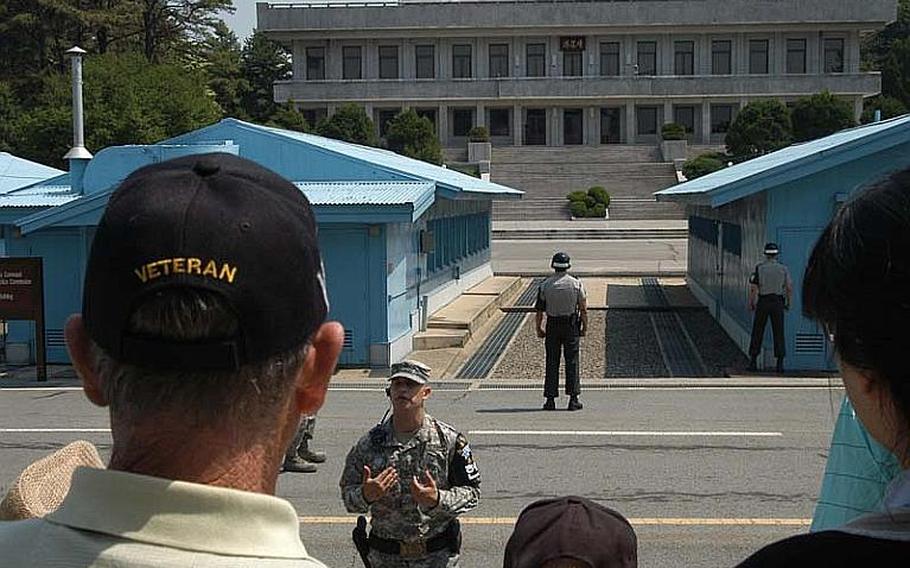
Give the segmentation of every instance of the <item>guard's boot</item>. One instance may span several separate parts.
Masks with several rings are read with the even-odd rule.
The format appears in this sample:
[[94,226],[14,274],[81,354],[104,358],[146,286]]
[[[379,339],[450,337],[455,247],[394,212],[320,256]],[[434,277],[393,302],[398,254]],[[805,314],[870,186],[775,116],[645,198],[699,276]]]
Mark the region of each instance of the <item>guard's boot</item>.
[[547,397],[547,399],[543,406],[543,410],[547,410],[549,411],[556,410],[555,398],[551,397]]
[[572,411],[581,410],[583,407],[582,403],[579,401],[577,396],[571,396],[567,408],[568,411]]
[[299,456],[293,456],[289,457],[286,457],[283,466],[283,471],[290,472],[309,473],[313,473],[317,472],[317,466],[313,463],[309,463]]
[[783,374],[785,371],[783,363],[783,358],[781,358],[783,357],[777,358],[776,368],[776,372],[779,374]]
[[758,371],[757,361],[755,357],[752,357],[749,364],[747,368],[747,370],[751,372],[755,372]]
[[310,450],[308,445],[309,439],[304,439],[297,452],[297,456],[308,462],[315,463],[322,463],[326,461],[326,454],[320,451]]

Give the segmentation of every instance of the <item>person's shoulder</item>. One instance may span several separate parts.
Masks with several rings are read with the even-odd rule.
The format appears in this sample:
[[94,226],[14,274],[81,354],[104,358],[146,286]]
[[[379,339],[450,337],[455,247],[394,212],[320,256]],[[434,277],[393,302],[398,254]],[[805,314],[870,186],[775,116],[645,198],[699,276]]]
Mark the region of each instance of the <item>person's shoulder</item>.
[[[37,545],[36,541],[41,533],[51,526],[45,519],[27,519],[11,521],[0,520],[0,567],[9,566],[26,565],[26,556]],[[17,565],[17,559],[21,559],[22,563]]]
[[794,536],[768,545],[755,553],[738,566],[742,568],[777,567],[820,565],[831,567],[865,565],[886,567],[893,566],[906,566],[906,560],[910,555],[910,542],[880,539],[832,530]]
[[436,418],[431,418],[438,426],[441,433],[446,437],[447,441],[451,442],[455,440],[459,437],[464,438],[463,434],[456,428],[454,426]]

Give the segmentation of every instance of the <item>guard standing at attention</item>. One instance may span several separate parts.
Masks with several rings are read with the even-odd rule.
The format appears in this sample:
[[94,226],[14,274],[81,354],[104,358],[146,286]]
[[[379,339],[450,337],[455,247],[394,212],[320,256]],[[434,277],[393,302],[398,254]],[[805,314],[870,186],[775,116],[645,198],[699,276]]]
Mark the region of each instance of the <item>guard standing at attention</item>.
[[[579,367],[579,356],[580,338],[586,334],[588,324],[586,294],[581,281],[567,273],[571,265],[569,255],[564,252],[558,252],[552,257],[551,266],[556,272],[540,285],[535,307],[537,333],[539,337],[545,338],[546,360],[546,374],[544,388],[545,403],[543,410],[556,410],[555,400],[559,392],[559,372],[561,351],[565,356],[566,392],[570,398],[567,409],[571,411],[582,409],[583,405],[578,399],[580,392]],[[546,323],[544,328],[544,315],[546,315]]]
[[303,416],[295,436],[286,453],[282,471],[305,473],[314,473],[318,470],[316,464],[325,462],[326,456],[324,452],[310,449],[309,442],[313,439],[316,420],[316,416]]
[[785,354],[784,321],[784,311],[789,308],[792,297],[792,281],[788,268],[779,262],[778,257],[780,250],[776,243],[767,243],[764,248],[766,260],[757,265],[750,279],[749,310],[755,312],[749,352],[750,358],[749,371],[758,371],[757,358],[762,346],[767,319],[771,319],[774,344],[774,353],[777,361],[776,372],[784,373],[783,361]]
[[431,393],[429,367],[416,361],[404,361],[393,365],[386,393],[390,400],[392,416],[383,419],[356,443],[348,454],[340,482],[342,497],[347,510],[352,513],[371,514],[371,531],[367,537],[365,518],[361,516],[353,533],[354,542],[367,568],[452,568],[458,566],[461,538],[458,516],[475,508],[480,498],[480,473],[466,438],[452,427],[425,413],[425,402]]

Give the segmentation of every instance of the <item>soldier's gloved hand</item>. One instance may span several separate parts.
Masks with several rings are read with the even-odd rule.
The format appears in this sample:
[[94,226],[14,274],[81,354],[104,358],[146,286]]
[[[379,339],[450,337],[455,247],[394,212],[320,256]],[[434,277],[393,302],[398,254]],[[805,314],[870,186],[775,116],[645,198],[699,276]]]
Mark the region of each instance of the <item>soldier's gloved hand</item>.
[[435,481],[427,469],[420,479],[415,475],[411,481],[411,492],[414,500],[422,509],[431,509],[437,506],[439,501],[439,493]]
[[365,465],[363,471],[362,493],[365,501],[370,504],[374,503],[386,495],[399,481],[399,477],[398,473],[393,467],[389,466],[375,477],[372,477],[372,473],[369,467]]

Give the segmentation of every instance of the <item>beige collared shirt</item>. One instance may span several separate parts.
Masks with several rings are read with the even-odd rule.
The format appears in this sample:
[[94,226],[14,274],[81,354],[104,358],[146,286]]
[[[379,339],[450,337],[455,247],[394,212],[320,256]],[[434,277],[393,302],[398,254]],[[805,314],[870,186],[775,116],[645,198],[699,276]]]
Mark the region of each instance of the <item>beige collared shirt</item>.
[[49,566],[59,567],[114,566],[149,567],[282,567],[325,568],[324,564],[309,556],[300,539],[297,513],[288,501],[268,495],[100,469],[77,468],[69,493],[58,510],[44,518],[0,523],[0,567]]

